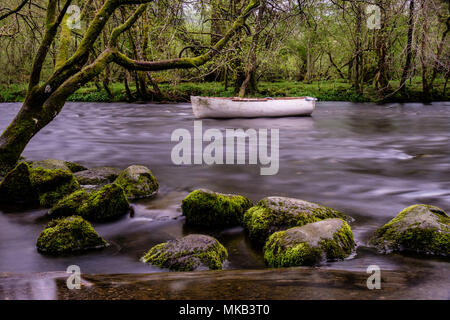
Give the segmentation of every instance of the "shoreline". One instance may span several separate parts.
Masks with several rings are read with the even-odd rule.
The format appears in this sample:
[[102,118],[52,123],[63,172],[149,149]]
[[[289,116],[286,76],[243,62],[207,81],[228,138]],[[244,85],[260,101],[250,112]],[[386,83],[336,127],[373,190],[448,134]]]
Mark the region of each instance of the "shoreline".
[[[382,280],[381,289],[369,290],[366,286],[367,279],[370,275],[365,272],[311,267],[296,267],[279,269],[206,271],[190,272],[168,272],[145,274],[82,274],[81,289],[67,289],[66,280],[69,274],[62,272],[55,272],[20,274],[12,273],[0,273],[0,300],[17,299],[84,300],[110,300],[114,299],[147,300],[164,300],[168,299],[179,300],[231,300],[314,300],[327,299],[338,300],[395,299],[450,299],[450,293],[445,284],[445,275],[405,272],[398,270],[390,270],[382,271]],[[434,280],[430,283],[430,276]]]
[[[434,87],[433,96],[430,101],[423,102],[420,82],[414,82],[407,86],[406,96],[401,95],[394,80],[392,84],[392,90],[388,98],[382,99],[372,86],[366,85],[362,93],[356,93],[349,82],[338,80],[328,80],[326,81],[314,81],[310,83],[305,83],[297,81],[259,82],[258,93],[251,97],[291,97],[310,96],[322,101],[370,102],[375,103],[425,103],[450,101],[450,96],[444,88],[444,83],[437,81]],[[119,102],[142,103],[171,103],[190,102],[190,96],[205,96],[232,97],[236,95],[232,87],[225,88],[221,82],[209,82],[201,83],[191,82],[169,83],[160,83],[159,86],[164,97],[158,101],[151,98],[142,99],[135,92],[136,88],[130,85],[130,89],[133,94],[133,100],[130,100],[123,83],[116,82],[109,85],[109,95],[104,88],[100,88],[91,83],[81,88],[68,98],[66,102]],[[27,89],[26,84],[18,84],[4,85],[0,84],[0,103],[13,102],[23,102],[25,98]]]

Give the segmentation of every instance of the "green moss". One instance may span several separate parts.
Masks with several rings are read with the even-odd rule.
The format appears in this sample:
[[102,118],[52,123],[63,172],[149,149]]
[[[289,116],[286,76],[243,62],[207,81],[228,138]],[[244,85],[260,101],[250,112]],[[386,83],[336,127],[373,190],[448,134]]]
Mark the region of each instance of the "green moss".
[[74,162],[64,161],[65,164],[73,174],[74,173],[81,171],[87,170],[88,169],[80,164]]
[[77,214],[90,221],[101,221],[113,219],[123,215],[127,213],[129,209],[129,204],[122,188],[115,183],[113,184],[106,185],[97,191],[94,191],[89,194],[86,200],[81,203],[77,210]]
[[257,205],[252,207],[245,212],[243,219],[243,224],[248,233],[251,240],[258,244],[264,244],[271,233],[293,227],[300,226],[330,218],[335,218],[348,219],[345,215],[333,209],[312,203],[304,202],[306,206],[289,205],[285,206],[283,202],[270,202],[269,198],[265,198],[258,202]]
[[66,218],[53,220],[48,224],[38,237],[37,244],[37,248],[39,252],[51,255],[57,255],[66,254],[83,250],[102,248],[106,246],[107,242],[99,236],[90,223],[77,216],[72,216]]
[[403,210],[395,217],[375,232],[369,243],[376,246],[379,250],[384,252],[397,251],[408,251],[425,254],[431,254],[447,256],[450,255],[450,217],[441,209],[437,207],[429,205],[420,204],[408,207]]
[[152,195],[158,191],[159,185],[156,179],[152,173],[149,169],[143,166],[134,165],[129,167],[122,172],[120,174],[114,182],[119,185],[124,189],[126,196],[130,199],[148,197]]
[[[159,244],[150,249],[143,257],[141,261],[163,268],[179,271],[193,271],[202,266],[205,266],[212,270],[218,270],[222,269],[222,265],[228,255],[227,251],[223,245],[215,239],[211,237],[207,237],[209,241],[208,247],[199,248],[194,245],[191,247],[185,245],[181,245],[178,249],[174,249],[173,245],[179,241],[183,241],[183,239],[179,240],[175,240]],[[191,235],[184,238],[195,236],[198,235]]]
[[7,203],[34,203],[38,201],[38,197],[37,193],[33,187],[30,179],[29,166],[26,162],[21,162],[12,170],[8,173],[0,183],[0,202]]
[[213,227],[230,226],[240,224],[245,211],[252,205],[251,201],[245,197],[238,195],[226,195],[212,192],[205,190],[195,190],[188,195],[182,202],[181,208],[184,216],[186,216],[186,223],[191,225],[200,226]]
[[80,187],[76,179],[70,171],[58,169],[46,169],[39,167],[30,169],[30,179],[34,189],[36,190],[39,195],[39,201],[42,206],[46,207],[50,207],[67,195],[79,189]]
[[108,184],[98,190],[90,192],[90,193],[84,190],[79,190],[69,195],[62,199],[50,209],[49,213],[56,217],[74,215],[78,215],[90,221],[105,221],[113,219],[123,215],[127,213],[129,209],[129,204],[121,187],[115,184]]
[[276,232],[270,236],[264,247],[264,259],[267,265],[271,267],[285,267],[309,265],[316,265],[321,263],[325,259],[329,261],[343,259],[349,256],[353,250],[354,246],[353,234],[349,225],[343,220],[343,225],[338,231],[333,234],[332,238],[322,238],[317,244],[306,241],[296,241],[289,236],[289,230],[297,229],[298,227],[284,231]]
[[88,200],[89,196],[88,192],[83,189],[75,191],[73,194],[68,195],[59,201],[51,208],[49,212],[52,216],[57,217],[69,216],[74,215],[79,215],[78,210],[83,203]]
[[281,231],[273,234],[269,239],[268,244],[264,250],[264,258],[265,262],[268,266],[277,268],[282,267],[286,267],[308,265],[314,265],[322,259],[322,252],[319,248],[311,247],[306,243],[301,243],[293,247],[291,247],[283,251],[281,247],[277,243],[278,238],[282,238],[284,234],[278,234],[285,231]]
[[349,225],[344,222],[344,224],[340,230],[334,234],[333,239],[322,240],[320,243],[320,246],[325,253],[328,260],[340,260],[345,258],[349,256],[353,250],[354,246],[354,242],[353,233]]

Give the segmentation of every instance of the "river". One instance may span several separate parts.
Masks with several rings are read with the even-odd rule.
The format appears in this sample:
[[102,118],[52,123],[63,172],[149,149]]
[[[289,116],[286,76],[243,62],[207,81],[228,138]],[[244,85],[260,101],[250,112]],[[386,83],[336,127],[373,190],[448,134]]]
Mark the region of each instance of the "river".
[[[88,167],[109,166],[124,168],[132,164],[141,164],[150,168],[159,181],[160,189],[156,198],[134,201],[135,214],[109,223],[95,223],[94,228],[112,245],[104,250],[70,257],[49,257],[39,254],[35,247],[36,239],[48,220],[44,209],[25,209],[17,207],[4,207],[0,209],[0,273],[29,274],[65,271],[68,265],[76,264],[86,274],[149,273],[166,271],[140,262],[139,258],[155,244],[194,232],[208,233],[218,238],[228,250],[229,258],[224,269],[257,271],[265,267],[261,252],[250,244],[242,228],[237,227],[219,231],[195,230],[186,227],[180,209],[181,200],[192,190],[201,187],[221,192],[242,194],[255,201],[270,195],[288,196],[319,203],[340,210],[356,220],[351,224],[358,247],[355,255],[344,261],[326,263],[322,268],[350,272],[365,272],[368,265],[378,265],[382,270],[412,274],[421,274],[420,282],[424,291],[420,298],[434,297],[450,299],[450,265],[448,260],[429,257],[419,257],[396,254],[381,255],[367,245],[368,237],[405,207],[418,203],[432,204],[450,212],[450,103],[436,102],[431,105],[413,104],[389,104],[379,105],[367,103],[320,102],[311,117],[260,119],[202,120],[203,129],[216,128],[223,131],[227,128],[278,128],[280,138],[279,149],[279,173],[272,176],[261,176],[259,165],[174,165],[171,160],[171,152],[176,143],[171,141],[171,134],[175,129],[182,128],[193,131],[194,118],[189,104],[68,103],[54,121],[35,136],[23,154],[29,161],[53,158],[78,162]],[[6,127],[20,108],[20,103],[0,104],[0,131]],[[0,295],[17,286],[0,281]]]

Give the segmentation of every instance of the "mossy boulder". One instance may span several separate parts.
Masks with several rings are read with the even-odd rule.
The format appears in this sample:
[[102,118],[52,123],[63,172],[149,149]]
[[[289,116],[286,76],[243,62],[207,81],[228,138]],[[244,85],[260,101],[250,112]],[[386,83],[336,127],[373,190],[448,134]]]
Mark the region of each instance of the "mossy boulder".
[[259,201],[256,206],[251,207],[245,214],[243,220],[243,224],[248,233],[251,240],[258,244],[263,245],[268,238],[272,233],[290,228],[307,224],[330,218],[340,218],[349,221],[352,219],[342,213],[333,209],[314,203],[298,199],[282,197],[268,197]]
[[186,216],[186,223],[193,226],[214,227],[221,227],[237,225],[241,223],[245,211],[252,206],[252,202],[247,198],[241,195],[223,194],[204,189],[197,189],[189,194],[182,202],[181,206],[183,215]]
[[126,196],[130,199],[134,199],[148,197],[154,195],[157,191],[159,187],[158,183],[156,179],[148,168],[144,166],[138,165],[132,165],[122,171],[115,181],[115,183],[119,185],[124,189]]
[[12,203],[25,203],[38,202],[45,207],[50,207],[65,196],[80,188],[72,173],[68,170],[58,169],[45,169],[50,167],[46,165],[46,168],[37,166],[35,162],[31,166],[25,162],[21,162],[12,170],[7,174],[0,184],[0,201]]
[[349,225],[344,221],[340,219],[334,218],[307,224],[300,227],[296,227],[274,233],[269,238],[264,247],[264,259],[267,265],[271,267],[285,267],[309,265],[317,265],[325,261],[330,261],[343,259],[349,256],[352,252],[355,246],[352,231]]
[[30,179],[33,187],[39,195],[39,201],[42,206],[46,207],[50,207],[67,195],[81,188],[80,187],[72,172],[68,170],[56,169],[46,169],[42,167],[32,167],[29,171],[30,175]]
[[89,199],[89,194],[85,189],[80,189],[68,195],[59,201],[49,210],[49,214],[54,217],[61,217],[75,215],[80,215],[79,210],[83,203]]
[[32,168],[42,168],[51,170],[54,169],[58,169],[71,171],[73,173],[85,170],[87,170],[88,169],[80,164],[73,162],[54,159],[44,159],[46,160],[35,161],[30,163]]
[[64,163],[69,169],[72,173],[76,173],[77,172],[88,170],[88,168],[87,168],[82,165],[78,163],[67,161],[64,162]]
[[394,251],[402,251],[433,255],[446,256],[450,256],[450,218],[448,214],[441,209],[432,205],[417,204],[404,209],[398,215],[376,231],[374,235],[370,240],[369,243],[377,247],[380,252],[387,253]]
[[99,168],[94,168],[86,170],[79,171],[74,174],[80,185],[89,185],[100,186],[112,183],[118,177],[121,172],[121,170],[117,168],[111,167],[97,167]]
[[49,210],[50,215],[57,217],[73,215],[78,215],[90,221],[106,221],[114,219],[126,214],[129,210],[129,204],[122,188],[116,184],[109,184],[104,186],[100,189],[89,192],[85,190],[79,190],[69,195],[61,200]]
[[214,238],[206,235],[192,234],[179,239],[173,240],[159,244],[150,249],[142,258],[143,262],[154,265],[159,267],[166,268],[176,271],[215,270],[222,269],[222,266],[228,255],[226,249]]
[[24,162],[21,162],[13,169],[7,173],[7,174],[0,183],[0,202],[5,203],[38,203],[38,195],[32,184],[30,179],[29,168],[28,164]]
[[70,171],[69,167],[67,166],[65,161],[61,160],[53,159],[46,159],[44,160],[43,160],[31,162],[31,168],[41,168],[49,170],[59,169],[63,170],[67,170]]
[[67,218],[52,220],[39,235],[36,246],[39,252],[50,255],[62,255],[87,250],[103,248],[107,246],[108,244],[103,238],[99,236],[90,223],[78,216],[72,216]]

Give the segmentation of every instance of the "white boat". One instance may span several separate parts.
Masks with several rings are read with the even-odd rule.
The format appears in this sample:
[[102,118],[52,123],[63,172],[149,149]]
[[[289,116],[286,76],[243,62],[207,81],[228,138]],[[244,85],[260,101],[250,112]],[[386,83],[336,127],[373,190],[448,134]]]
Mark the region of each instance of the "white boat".
[[272,98],[236,98],[191,96],[191,101],[194,114],[196,118],[244,118],[267,117],[302,116],[311,114],[315,108],[316,98],[308,97],[294,97]]

